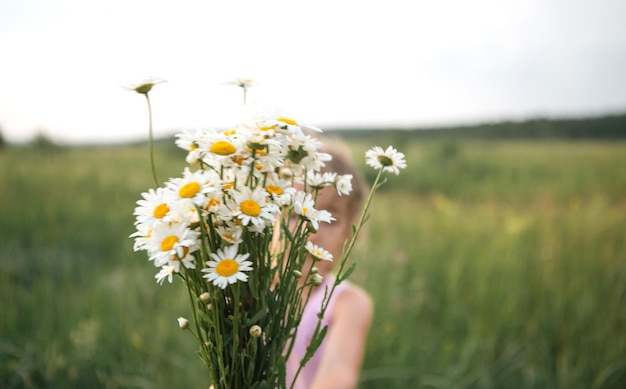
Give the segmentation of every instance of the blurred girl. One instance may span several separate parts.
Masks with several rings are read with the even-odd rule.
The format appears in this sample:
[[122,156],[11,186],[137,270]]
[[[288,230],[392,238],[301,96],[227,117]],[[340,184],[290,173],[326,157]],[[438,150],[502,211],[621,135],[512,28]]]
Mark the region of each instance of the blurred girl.
[[[369,295],[361,288],[347,281],[343,281],[336,288],[328,305],[321,326],[327,325],[328,329],[324,340],[314,355],[299,373],[294,389],[329,389],[356,388],[363,357],[367,334],[373,314],[373,307]],[[312,243],[330,252],[337,262],[341,256],[344,243],[352,237],[352,225],[358,221],[368,189],[363,178],[350,160],[348,150],[334,143],[327,144],[322,151],[332,155],[332,161],[326,163],[324,170],[342,175],[352,174],[352,191],[350,195],[339,195],[335,187],[329,186],[321,190],[316,203],[316,209],[329,211],[336,220],[331,223],[321,223],[317,232],[309,238]],[[327,286],[329,291],[334,282],[333,271],[334,262],[323,260],[316,261],[315,265],[324,282],[314,289],[304,311],[293,349],[287,364],[287,386],[291,385],[318,321],[318,316]],[[306,273],[301,279],[306,279]]]

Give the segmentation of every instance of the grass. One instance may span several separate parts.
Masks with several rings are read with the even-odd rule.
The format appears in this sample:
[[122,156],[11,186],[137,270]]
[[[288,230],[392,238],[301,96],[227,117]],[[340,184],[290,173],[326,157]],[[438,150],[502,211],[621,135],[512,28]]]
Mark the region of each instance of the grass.
[[[413,142],[409,139],[391,141],[407,154],[409,168],[398,177],[393,176],[375,200],[367,238],[352,257],[359,263],[352,280],[366,286],[375,301],[376,313],[371,329],[362,374],[361,388],[621,388],[626,382],[626,175],[626,143],[436,140]],[[0,297],[4,311],[0,316],[0,387],[205,388],[205,369],[196,357],[194,339],[177,329],[176,317],[188,314],[183,285],[155,285],[153,277],[155,270],[142,253],[132,252],[133,210],[140,193],[153,186],[145,145],[96,148],[11,148],[0,150],[0,266]],[[156,149],[160,180],[179,175],[184,163],[182,152],[160,143]],[[365,139],[350,143],[357,157],[370,146]]]

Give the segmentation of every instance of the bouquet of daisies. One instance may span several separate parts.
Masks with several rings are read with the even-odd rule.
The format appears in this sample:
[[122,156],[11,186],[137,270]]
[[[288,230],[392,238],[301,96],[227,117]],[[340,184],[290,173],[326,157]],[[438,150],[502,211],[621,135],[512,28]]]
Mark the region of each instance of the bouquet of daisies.
[[[179,278],[187,288],[191,308],[190,319],[178,318],[180,327],[191,331],[199,343],[199,355],[209,369],[211,385],[217,388],[287,388],[285,367],[303,310],[312,289],[323,281],[317,273],[304,268],[307,255],[319,260],[333,260],[327,251],[307,240],[319,227],[320,223],[332,223],[334,219],[330,212],[314,207],[318,191],[332,184],[341,195],[350,195],[351,176],[319,171],[332,156],[319,151],[323,143],[311,135],[321,130],[313,126],[299,123],[278,113],[260,110],[252,113],[232,129],[184,131],[176,136],[176,144],[187,151],[187,166],[180,177],[171,178],[161,186],[144,192],[135,209],[134,249],[144,251],[158,270],[155,277],[159,284]],[[402,154],[391,147],[387,149],[374,148],[366,153],[367,163],[379,171],[351,240],[346,245],[337,267],[335,284],[325,292],[325,301],[329,300],[336,285],[343,281],[353,269],[345,264],[360,230],[365,221],[368,208],[383,171],[398,173],[398,169],[406,166]],[[301,366],[311,357],[323,339],[325,331],[319,324]],[[153,83],[147,89],[144,84],[134,89],[147,97]]]

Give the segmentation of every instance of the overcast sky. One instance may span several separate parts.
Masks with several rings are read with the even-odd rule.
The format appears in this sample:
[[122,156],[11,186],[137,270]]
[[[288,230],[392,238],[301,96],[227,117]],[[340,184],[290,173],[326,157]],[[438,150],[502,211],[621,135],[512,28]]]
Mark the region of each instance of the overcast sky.
[[303,1],[89,0],[0,0],[0,130],[9,142],[24,142],[41,131],[59,143],[112,142],[141,139],[147,135],[146,107],[143,97],[123,89],[152,76],[168,81],[152,91],[155,134],[169,134],[178,128],[219,127],[234,125],[241,102],[241,90],[220,84],[238,77],[252,78],[258,84],[250,91],[249,98],[282,106],[290,116],[327,128],[350,127],[429,126],[545,116],[582,116],[626,111],[626,0],[504,0],[359,1],[329,0]]

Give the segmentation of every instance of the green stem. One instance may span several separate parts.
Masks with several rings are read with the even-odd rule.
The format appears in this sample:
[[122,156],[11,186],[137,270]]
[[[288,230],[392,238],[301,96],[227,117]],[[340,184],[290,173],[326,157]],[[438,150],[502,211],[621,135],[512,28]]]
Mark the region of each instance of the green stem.
[[150,161],[152,172],[153,178],[157,187],[159,183],[157,178],[154,160],[154,147],[153,134],[152,111],[151,104],[149,94],[145,93],[148,108],[149,130],[149,141],[150,157]]

